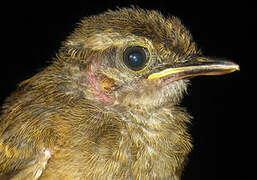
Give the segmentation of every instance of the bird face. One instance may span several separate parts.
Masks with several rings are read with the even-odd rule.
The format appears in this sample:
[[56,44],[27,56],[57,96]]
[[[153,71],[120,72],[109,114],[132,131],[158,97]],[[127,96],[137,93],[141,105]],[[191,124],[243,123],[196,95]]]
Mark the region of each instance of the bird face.
[[90,89],[91,99],[109,107],[134,107],[142,107],[152,108],[164,105],[166,103],[178,104],[186,90],[187,80],[184,79],[200,75],[216,75],[231,72],[239,68],[236,64],[225,61],[218,61],[201,56],[191,35],[187,29],[181,24],[180,20],[174,17],[170,18],[166,18],[155,11],[148,11],[133,9],[122,9],[119,11],[112,11],[96,16],[84,19],[80,25],[63,45],[66,52],[66,56],[80,60],[79,64],[85,64],[86,80],[88,84],[88,90]]

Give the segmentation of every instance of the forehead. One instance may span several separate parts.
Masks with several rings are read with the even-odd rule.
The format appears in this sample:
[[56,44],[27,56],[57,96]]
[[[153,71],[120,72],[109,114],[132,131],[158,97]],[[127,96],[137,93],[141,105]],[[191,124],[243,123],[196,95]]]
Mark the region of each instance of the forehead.
[[139,43],[144,43],[151,44],[159,51],[161,51],[166,54],[176,53],[191,54],[196,53],[196,46],[192,39],[191,35],[187,29],[182,25],[179,19],[174,17],[166,18],[156,11],[152,11],[133,8],[127,8],[116,11],[111,11],[98,15],[89,17],[82,20],[78,27],[66,42],[66,45],[71,45],[80,46],[94,50],[103,50],[112,46],[118,46],[130,42],[136,41]]

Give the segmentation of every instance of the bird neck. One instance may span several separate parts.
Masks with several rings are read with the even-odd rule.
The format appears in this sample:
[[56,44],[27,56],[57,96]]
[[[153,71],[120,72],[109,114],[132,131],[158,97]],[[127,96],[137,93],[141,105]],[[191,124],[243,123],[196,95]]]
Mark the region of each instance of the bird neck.
[[[149,111],[146,109],[136,109],[130,110],[123,114],[122,115],[123,119],[127,124],[126,128],[122,132],[122,136],[124,140],[122,141],[120,146],[126,146],[130,152],[134,163],[134,167],[142,170],[142,172],[150,167],[158,174],[161,174],[158,172],[163,172],[163,176],[167,178],[169,172],[177,173],[179,177],[181,173],[180,171],[183,167],[185,163],[185,159],[190,151],[192,147],[186,124],[190,119],[188,115],[182,108],[176,107],[166,106],[153,110]],[[145,165],[147,164],[147,166],[142,166],[142,164]]]

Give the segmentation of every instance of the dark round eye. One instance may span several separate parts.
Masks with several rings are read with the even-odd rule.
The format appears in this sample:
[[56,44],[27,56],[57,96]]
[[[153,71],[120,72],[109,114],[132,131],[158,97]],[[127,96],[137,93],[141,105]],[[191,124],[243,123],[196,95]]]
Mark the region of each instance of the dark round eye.
[[132,70],[137,71],[138,71],[144,68],[149,59],[149,54],[146,48],[138,46],[134,46],[126,48],[123,54],[123,60],[125,65]]

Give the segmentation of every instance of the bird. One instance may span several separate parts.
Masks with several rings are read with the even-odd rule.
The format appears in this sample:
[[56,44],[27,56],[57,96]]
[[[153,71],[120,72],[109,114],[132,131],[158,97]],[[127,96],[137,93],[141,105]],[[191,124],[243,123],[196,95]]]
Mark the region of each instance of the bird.
[[192,118],[184,107],[181,107],[181,102],[192,77],[207,75],[222,75],[239,70],[239,65],[226,59],[203,56],[201,51],[197,46],[190,32],[177,17],[164,15],[156,10],[147,10],[136,7],[119,8],[83,18],[72,33],[62,43],[56,55],[48,66],[30,78],[20,83],[17,88],[5,101],[1,108],[0,123],[0,177],[4,179],[19,180],[25,179],[40,180],[52,179],[57,180],[78,180],[89,179],[96,180],[123,179],[132,180],[136,179],[145,180],[180,180],[188,160],[188,154],[193,148],[191,135],[189,134],[188,125]]

